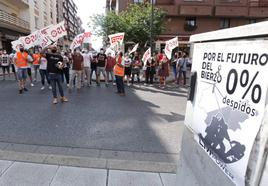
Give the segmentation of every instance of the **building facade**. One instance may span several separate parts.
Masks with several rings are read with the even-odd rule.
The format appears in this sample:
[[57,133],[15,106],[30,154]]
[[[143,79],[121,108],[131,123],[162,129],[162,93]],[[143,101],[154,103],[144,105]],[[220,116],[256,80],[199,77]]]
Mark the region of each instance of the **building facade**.
[[82,27],[82,22],[80,18],[77,15],[78,8],[77,7],[73,0],[57,0],[57,20],[58,22],[65,21],[65,24],[67,29],[68,35],[59,41],[58,43],[64,50],[68,50],[71,43],[75,37],[77,35],[85,31],[84,30]]
[[17,40],[21,36],[27,35],[34,31],[45,27],[51,24],[55,24],[57,20],[56,19],[57,15],[56,6],[56,2],[53,0],[0,0],[0,49],[5,49],[9,52],[12,50],[11,41]]
[[[154,0],[155,6],[165,10],[167,14],[165,23],[166,25],[166,29],[164,33],[156,37],[155,45],[157,49],[164,48],[165,41],[178,35],[181,47],[186,47],[189,39],[190,35],[200,33],[248,24],[262,21],[268,18],[268,0]],[[145,0],[107,0],[107,10],[114,10],[119,12],[125,10],[130,3],[143,3]]]

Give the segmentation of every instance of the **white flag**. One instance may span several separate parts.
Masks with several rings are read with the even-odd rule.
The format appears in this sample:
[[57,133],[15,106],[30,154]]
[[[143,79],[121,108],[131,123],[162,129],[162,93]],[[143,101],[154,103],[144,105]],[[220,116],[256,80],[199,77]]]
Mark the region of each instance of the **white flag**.
[[49,38],[54,42],[55,42],[59,39],[67,35],[67,30],[66,30],[64,21],[60,22],[59,24],[50,26],[48,29]]
[[77,35],[74,39],[70,46],[70,48],[73,52],[75,49],[75,48],[80,47],[82,45],[84,36],[84,33],[80,33],[82,34]]
[[139,45],[139,43],[137,43],[133,48],[129,54],[136,52],[137,49]]
[[151,48],[148,48],[146,52],[144,54],[142,60],[144,63],[145,65],[146,63],[151,57]]
[[166,42],[165,49],[164,51],[168,59],[171,59],[172,51],[172,50],[178,46],[178,38],[176,37],[172,39],[167,41]]
[[52,44],[54,42],[50,39],[49,35],[49,31],[50,27],[54,26],[53,25],[49,25],[51,26],[48,26],[44,28],[39,31],[39,46],[42,48],[44,48]]
[[114,34],[107,36],[109,37],[111,46],[112,46],[120,44],[122,45],[123,41],[124,41],[124,37],[125,33],[118,33]]

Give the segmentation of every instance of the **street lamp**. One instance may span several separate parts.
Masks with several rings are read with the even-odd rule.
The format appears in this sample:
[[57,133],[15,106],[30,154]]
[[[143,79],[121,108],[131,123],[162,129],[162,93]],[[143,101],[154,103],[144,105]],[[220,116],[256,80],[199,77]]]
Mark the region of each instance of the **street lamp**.
[[154,0],[151,0],[151,14],[150,29],[150,41],[151,55],[153,58],[153,27],[154,13]]

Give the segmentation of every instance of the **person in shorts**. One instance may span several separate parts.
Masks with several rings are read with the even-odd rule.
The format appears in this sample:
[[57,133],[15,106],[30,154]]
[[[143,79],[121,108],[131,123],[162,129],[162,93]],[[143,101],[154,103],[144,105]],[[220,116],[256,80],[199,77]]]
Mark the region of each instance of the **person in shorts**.
[[26,81],[27,77],[27,74],[28,62],[32,62],[33,60],[31,56],[25,51],[23,46],[21,44],[20,49],[16,54],[15,53],[14,60],[16,65],[18,69],[17,74],[18,74],[19,86],[19,94],[21,94],[25,91],[29,91],[28,90],[25,86]]
[[102,47],[100,50],[100,53],[97,54],[97,86],[100,86],[100,75],[102,74],[105,80],[105,83],[107,87],[108,85],[107,79],[106,75],[105,70],[107,63],[107,57],[105,53],[104,54],[104,50]]

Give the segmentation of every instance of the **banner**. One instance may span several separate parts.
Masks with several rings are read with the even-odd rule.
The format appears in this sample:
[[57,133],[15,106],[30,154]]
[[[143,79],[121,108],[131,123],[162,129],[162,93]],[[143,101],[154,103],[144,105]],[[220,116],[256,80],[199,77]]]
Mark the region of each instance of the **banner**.
[[66,30],[64,21],[60,22],[59,24],[55,25],[51,25],[48,29],[47,31],[48,33],[49,38],[54,42],[55,42],[59,39],[67,35],[67,30]]
[[20,45],[24,45],[23,44],[20,40],[16,40],[11,42],[12,48],[13,50],[18,51],[19,51]]
[[187,109],[192,108],[192,112],[186,113],[185,124],[194,131],[196,141],[212,160],[226,175],[230,179],[237,185],[241,186],[245,185],[246,172],[251,151],[257,134],[260,128],[264,114],[268,84],[267,80],[268,60],[268,40],[238,41],[226,41],[194,44],[193,62],[192,71],[197,71],[196,91],[195,93],[194,104],[188,102]]
[[28,49],[35,46],[39,44],[39,31],[40,30],[36,31],[27,36],[21,37],[19,39],[20,41],[23,45],[25,49]]
[[91,39],[92,33],[90,32],[85,32],[84,34],[83,43],[90,43],[88,44],[92,43]]
[[151,58],[151,48],[148,48],[146,52],[144,54],[142,60],[144,62],[144,66],[145,66],[147,61]]
[[172,50],[178,46],[178,38],[176,37],[170,40],[166,41],[166,43],[164,51],[166,55],[168,58],[169,59],[171,59],[172,55],[171,57],[172,53]]
[[137,49],[139,45],[139,43],[137,43],[130,52],[129,54],[131,54],[137,51]]
[[52,25],[49,26],[44,28],[39,31],[39,46],[42,48],[44,48],[52,44],[54,42],[50,39],[49,34],[49,30]]
[[114,46],[119,44],[122,45],[124,40],[124,37],[125,33],[117,33],[115,34],[109,35],[108,38],[109,36],[111,46]]

